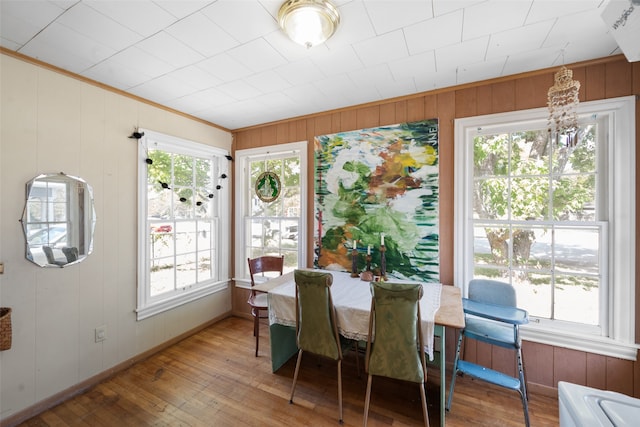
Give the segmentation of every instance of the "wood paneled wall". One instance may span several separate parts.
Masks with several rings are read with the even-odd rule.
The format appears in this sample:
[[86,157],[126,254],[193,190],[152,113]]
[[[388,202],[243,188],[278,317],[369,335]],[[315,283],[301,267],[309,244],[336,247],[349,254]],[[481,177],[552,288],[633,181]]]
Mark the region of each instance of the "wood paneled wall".
[[[234,132],[234,150],[302,141],[309,141],[309,165],[313,165],[313,136],[434,118],[439,118],[440,176],[440,278],[443,284],[453,285],[454,142],[453,121],[457,118],[543,107],[547,106],[547,90],[552,85],[557,68],[553,68],[385,101],[243,129]],[[551,393],[559,381],[568,381],[593,387],[617,391],[640,398],[640,363],[530,342],[525,342],[524,347],[527,378],[533,387]],[[640,63],[628,63],[623,55],[599,60],[569,65],[575,79],[581,81],[580,100],[586,101],[640,94]],[[515,363],[512,354],[505,350],[480,344],[467,346],[467,354],[470,358],[508,373],[513,372]],[[237,314],[246,314],[246,290],[235,289],[234,310]],[[312,235],[314,197],[308,197],[308,234]],[[636,141],[640,141],[640,106],[636,103]],[[454,351],[454,334],[451,330],[448,335],[448,356],[452,358]],[[640,281],[636,276],[636,312],[640,313]],[[313,193],[313,167],[308,167],[309,194]],[[640,336],[640,315],[635,315],[636,335]],[[640,259],[638,232],[636,227],[636,258]],[[312,265],[312,251],[309,247],[307,265]],[[636,188],[640,190],[640,175],[636,175]],[[640,211],[636,196],[636,213]],[[636,164],[640,155],[638,150]]]

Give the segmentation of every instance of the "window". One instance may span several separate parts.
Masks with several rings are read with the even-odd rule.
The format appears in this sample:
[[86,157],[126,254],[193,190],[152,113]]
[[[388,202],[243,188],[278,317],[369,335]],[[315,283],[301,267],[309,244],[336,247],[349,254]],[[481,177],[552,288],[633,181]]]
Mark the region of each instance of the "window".
[[579,104],[579,130],[575,138],[551,137],[547,130],[547,108],[456,120],[456,143],[455,272],[456,282],[464,286],[474,277],[489,278],[510,282],[516,288],[519,306],[528,310],[531,322],[523,331],[524,339],[631,359],[635,358],[633,321],[634,315],[635,257],[635,154],[634,99],[630,97]]
[[225,157],[228,153],[223,150],[145,130],[139,149],[139,259],[138,320],[142,319],[222,289],[226,289],[228,278],[229,220],[228,216],[229,196],[228,161]]
[[[240,288],[250,280],[246,259],[266,255],[285,256],[284,268],[285,272],[293,270],[306,262],[306,228],[305,215],[306,209],[306,142],[295,143],[237,151],[235,155],[236,159],[236,179],[238,191],[236,202],[236,280]],[[276,175],[280,192],[276,198],[271,192],[266,198],[261,177],[265,177],[265,171]]]

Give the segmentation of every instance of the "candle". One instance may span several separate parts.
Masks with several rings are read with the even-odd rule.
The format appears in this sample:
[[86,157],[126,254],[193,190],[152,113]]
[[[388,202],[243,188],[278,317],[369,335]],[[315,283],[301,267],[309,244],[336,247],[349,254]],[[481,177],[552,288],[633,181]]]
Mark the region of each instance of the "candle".
[[353,249],[357,249],[357,242],[354,238],[353,243],[352,249],[353,247]]
[[367,250],[367,255],[370,255],[371,253],[371,245],[368,245]]
[[385,245],[384,238],[385,237],[384,233],[381,233],[381,246],[384,246]]

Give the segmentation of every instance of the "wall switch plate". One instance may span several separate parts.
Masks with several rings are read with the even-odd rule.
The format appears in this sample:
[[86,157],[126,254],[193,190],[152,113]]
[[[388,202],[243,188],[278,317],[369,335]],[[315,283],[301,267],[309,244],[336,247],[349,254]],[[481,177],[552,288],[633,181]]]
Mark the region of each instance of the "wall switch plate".
[[95,330],[95,342],[97,343],[106,340],[106,325],[98,326]]

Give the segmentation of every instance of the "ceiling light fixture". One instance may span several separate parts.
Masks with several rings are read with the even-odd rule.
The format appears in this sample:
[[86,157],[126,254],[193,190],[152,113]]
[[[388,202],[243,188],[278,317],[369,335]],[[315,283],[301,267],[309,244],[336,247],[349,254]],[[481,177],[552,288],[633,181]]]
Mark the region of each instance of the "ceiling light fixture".
[[326,0],[289,0],[282,4],[278,13],[278,23],[291,40],[307,48],[315,46],[324,42],[334,34],[340,21],[340,17],[336,7],[330,2]]

